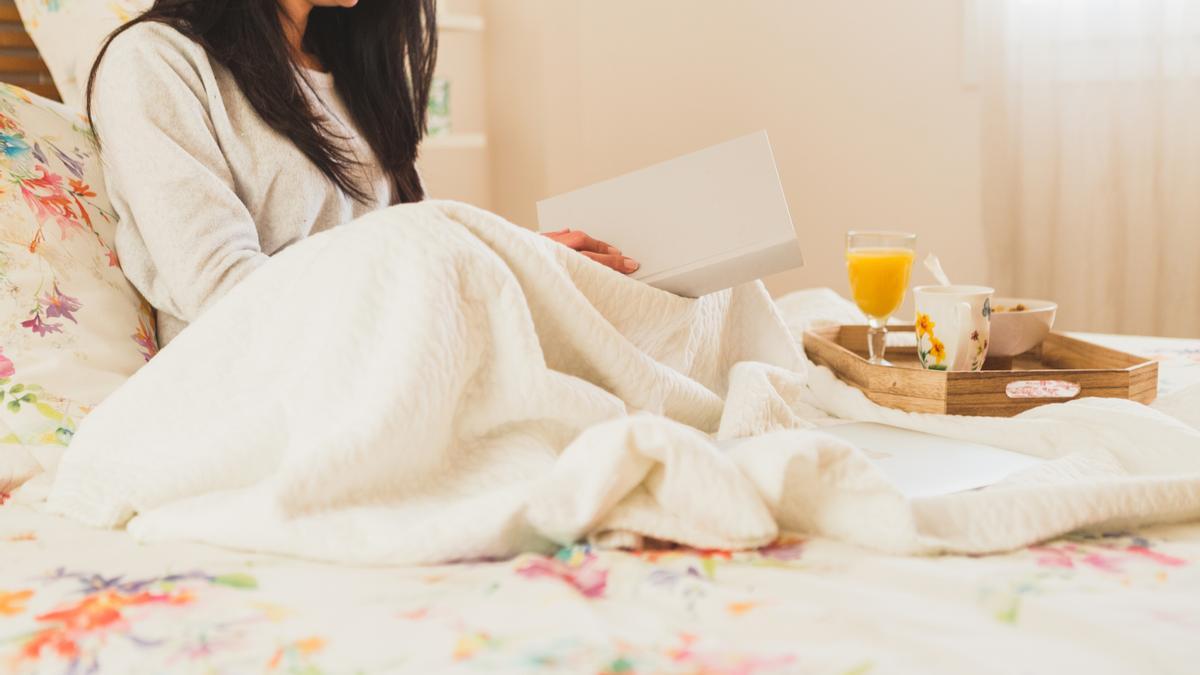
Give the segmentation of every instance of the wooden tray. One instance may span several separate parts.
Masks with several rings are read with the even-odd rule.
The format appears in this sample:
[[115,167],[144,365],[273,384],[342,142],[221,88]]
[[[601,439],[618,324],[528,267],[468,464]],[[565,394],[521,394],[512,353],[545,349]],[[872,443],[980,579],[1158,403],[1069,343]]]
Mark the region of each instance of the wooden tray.
[[[891,326],[886,356],[893,366],[871,365],[867,360],[867,326],[847,325],[812,330],[804,334],[803,344],[810,359],[831,369],[839,378],[863,391],[868,398],[882,405],[914,412],[985,416],[1011,416],[1038,406],[1086,397],[1111,397],[1151,403],[1157,395],[1158,363],[1054,332],[1038,348],[1001,365],[990,361],[981,372],[955,372],[925,371],[918,362],[912,326]],[[893,346],[892,339],[906,340],[911,346]]]

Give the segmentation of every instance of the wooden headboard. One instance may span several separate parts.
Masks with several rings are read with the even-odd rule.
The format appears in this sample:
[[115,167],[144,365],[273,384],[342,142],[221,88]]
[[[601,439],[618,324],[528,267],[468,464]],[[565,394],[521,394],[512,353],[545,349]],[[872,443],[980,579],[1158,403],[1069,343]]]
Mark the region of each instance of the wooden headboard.
[[59,95],[48,72],[31,39],[24,29],[18,12],[12,0],[0,0],[0,81],[10,83],[46,97],[59,100]]

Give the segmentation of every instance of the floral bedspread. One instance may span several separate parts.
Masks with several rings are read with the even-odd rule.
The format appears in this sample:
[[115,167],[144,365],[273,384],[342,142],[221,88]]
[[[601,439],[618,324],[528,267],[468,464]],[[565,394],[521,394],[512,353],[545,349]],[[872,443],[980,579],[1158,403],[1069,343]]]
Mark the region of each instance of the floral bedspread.
[[1073,537],[1005,555],[984,557],[902,558],[876,554],[826,540],[786,539],[755,553],[673,550],[634,554],[566,547],[553,557],[526,555],[513,560],[406,569],[346,568],[185,545],[141,547],[121,533],[92,530],[12,506],[0,510],[0,673],[472,673],[703,673],[708,674],[946,672],[1195,672],[1200,644],[1200,525]]
[[[1200,653],[1200,524],[1070,537],[1007,554],[982,557],[913,558],[889,556],[822,539],[787,538],[756,552],[665,550],[634,554],[568,546],[555,555],[422,568],[361,568],[327,565],[191,545],[138,545],[124,533],[93,530],[11,504],[0,507],[0,675],[34,673],[544,673],[760,675],[769,673],[1010,672],[1195,673]],[[1200,351],[1196,342],[1155,343],[1169,389],[1200,381]]]

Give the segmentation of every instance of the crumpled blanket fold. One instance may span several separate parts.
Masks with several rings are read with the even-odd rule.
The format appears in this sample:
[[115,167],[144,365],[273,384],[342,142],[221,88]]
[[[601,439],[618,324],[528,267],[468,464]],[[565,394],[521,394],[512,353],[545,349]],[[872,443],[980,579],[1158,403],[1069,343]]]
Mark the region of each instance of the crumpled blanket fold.
[[[483,210],[449,201],[385,209],[287,248],[223,299],[86,419],[62,460],[45,508],[100,527],[122,527],[144,541],[188,540],[330,561],[367,564],[426,563],[507,556],[585,538],[629,542],[643,536],[705,548],[749,548],[770,543],[782,530],[817,533],[896,553],[987,552],[1014,548],[1080,528],[1182,520],[1200,517],[1200,431],[1178,417],[1125,401],[1092,399],[1040,408],[1013,419],[970,419],[908,414],[879,407],[806,359],[793,334],[837,304],[816,295],[773,303],[760,282],[697,299],[680,298],[631,280]],[[1047,462],[985,490],[909,501],[856,449],[819,429],[840,419],[874,421],[987,443],[1047,458]],[[1189,400],[1173,402],[1178,411],[1200,408],[1200,391]],[[748,439],[723,451],[722,439]]]

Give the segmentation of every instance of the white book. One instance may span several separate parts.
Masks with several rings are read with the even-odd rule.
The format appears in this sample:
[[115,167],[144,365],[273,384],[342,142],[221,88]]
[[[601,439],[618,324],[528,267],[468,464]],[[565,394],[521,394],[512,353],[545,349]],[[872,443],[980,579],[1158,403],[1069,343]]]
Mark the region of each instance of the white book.
[[538,202],[539,231],[582,230],[595,238],[610,243],[642,265],[632,277],[681,296],[697,297],[804,264],[766,131],[761,131],[612,179]]

